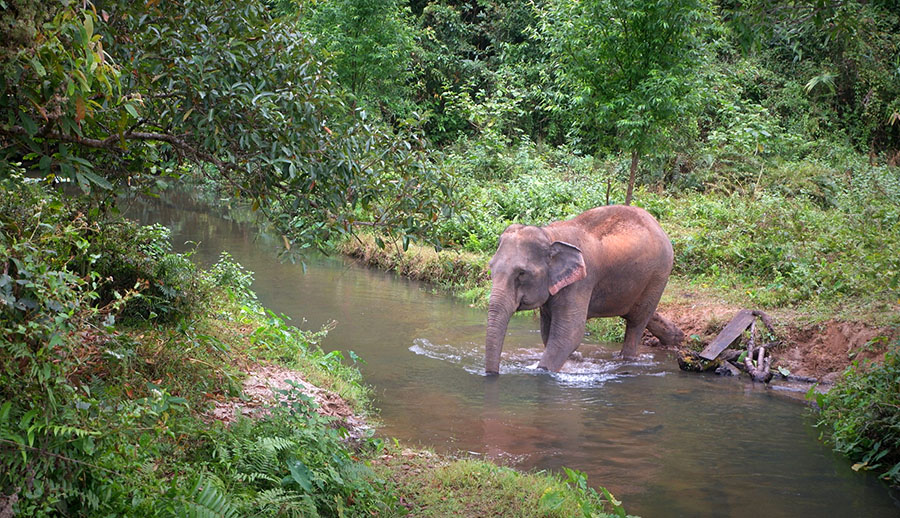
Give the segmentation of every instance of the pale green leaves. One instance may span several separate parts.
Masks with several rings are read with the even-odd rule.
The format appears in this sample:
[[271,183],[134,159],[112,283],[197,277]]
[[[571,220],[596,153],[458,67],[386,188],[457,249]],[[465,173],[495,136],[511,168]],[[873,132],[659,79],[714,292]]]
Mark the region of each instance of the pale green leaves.
[[563,65],[558,70],[558,80],[581,96],[582,126],[587,139],[600,143],[610,140],[613,148],[636,150],[659,144],[659,137],[670,126],[684,123],[683,115],[692,111],[697,104],[692,92],[696,85],[696,69],[704,63],[702,37],[708,21],[709,7],[703,0],[589,0],[585,2],[561,0],[550,4],[544,13],[544,36]]

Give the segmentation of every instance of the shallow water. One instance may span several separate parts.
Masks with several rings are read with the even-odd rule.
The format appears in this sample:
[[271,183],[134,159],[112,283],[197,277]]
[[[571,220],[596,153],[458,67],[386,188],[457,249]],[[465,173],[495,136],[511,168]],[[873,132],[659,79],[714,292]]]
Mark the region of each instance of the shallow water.
[[543,374],[533,370],[542,350],[538,321],[530,312],[516,316],[510,324],[499,377],[482,377],[485,314],[426,286],[337,257],[308,259],[305,266],[278,260],[280,238],[259,234],[254,227],[227,220],[193,204],[182,194],[135,206],[129,214],[146,222],[159,222],[173,228],[173,240],[180,251],[196,245],[196,260],[209,265],[225,250],[256,275],[253,287],[263,304],[292,318],[294,326],[315,330],[334,319],[338,323],[322,344],[325,349],[353,350],[367,362],[360,369],[372,386],[383,423],[380,433],[447,452],[465,451],[523,468],[556,469],[565,466],[587,472],[591,484],[607,486],[624,503],[629,513],[650,517],[714,517],[805,516],[900,517],[897,497],[873,476],[852,471],[849,463],[818,441],[813,417],[803,404],[746,381],[680,372],[671,353],[645,350],[637,361],[625,362],[614,358],[619,345],[586,342],[579,348],[583,361],[569,361],[560,374]]

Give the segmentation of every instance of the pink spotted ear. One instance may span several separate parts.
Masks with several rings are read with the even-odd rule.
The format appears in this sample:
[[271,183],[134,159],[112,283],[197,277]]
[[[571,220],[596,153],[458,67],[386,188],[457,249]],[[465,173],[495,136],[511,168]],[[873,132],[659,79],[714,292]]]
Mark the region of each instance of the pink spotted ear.
[[565,287],[573,283],[586,277],[586,268],[581,250],[577,247],[571,244],[560,241],[557,241],[551,244],[550,251],[550,283],[549,292],[551,296],[556,294]]

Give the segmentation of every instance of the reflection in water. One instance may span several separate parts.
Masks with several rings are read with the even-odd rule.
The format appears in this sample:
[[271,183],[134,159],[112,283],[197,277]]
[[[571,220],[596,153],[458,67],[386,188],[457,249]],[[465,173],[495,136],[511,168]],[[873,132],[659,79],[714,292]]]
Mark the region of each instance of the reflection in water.
[[254,288],[263,304],[292,318],[295,325],[314,330],[334,319],[338,324],[322,345],[328,349],[355,350],[366,362],[360,369],[372,386],[383,423],[382,434],[448,452],[464,451],[487,456],[524,468],[555,469],[566,466],[586,472],[593,484],[603,484],[624,500],[629,512],[646,516],[898,516],[898,509],[889,492],[873,477],[851,471],[848,464],[820,443],[803,406],[776,396],[756,385],[731,379],[681,373],[669,353],[646,350],[636,362],[615,359],[615,345],[582,344],[580,361],[570,360],[560,374],[541,373],[532,368],[542,352],[538,321],[530,313],[515,316],[510,324],[499,378],[482,376],[485,313],[430,291],[429,287],[335,258],[311,258],[305,266],[278,262],[279,239],[197,208],[181,196],[165,202],[136,206],[130,214],[146,222],[160,222],[173,229],[173,242],[183,251],[185,240],[197,243],[196,259],[209,265],[224,249],[255,274]]

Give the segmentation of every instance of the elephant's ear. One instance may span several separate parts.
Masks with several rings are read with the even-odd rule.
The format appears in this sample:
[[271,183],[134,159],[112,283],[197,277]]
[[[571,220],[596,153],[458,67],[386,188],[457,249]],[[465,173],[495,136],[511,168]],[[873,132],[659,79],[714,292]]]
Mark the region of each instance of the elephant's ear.
[[586,269],[583,257],[582,252],[579,248],[571,244],[560,241],[557,241],[551,244],[550,251],[550,284],[549,291],[551,295],[556,295],[560,290],[573,283],[586,277]]

